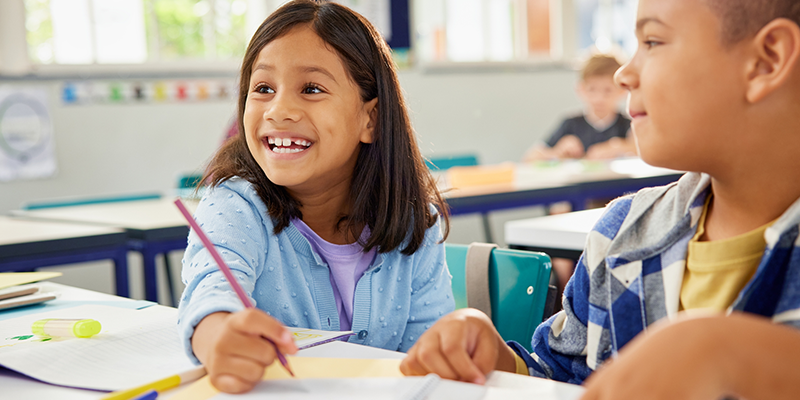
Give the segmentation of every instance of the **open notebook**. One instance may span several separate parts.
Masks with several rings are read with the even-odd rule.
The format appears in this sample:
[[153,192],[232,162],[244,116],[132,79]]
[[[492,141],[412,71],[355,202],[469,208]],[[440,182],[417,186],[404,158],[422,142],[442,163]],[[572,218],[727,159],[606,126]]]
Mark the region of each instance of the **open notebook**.
[[485,386],[444,380],[435,375],[423,377],[405,377],[399,372],[400,359],[367,359],[288,357],[297,378],[293,378],[277,363],[270,365],[265,372],[263,381],[247,394],[233,396],[218,392],[206,377],[189,385],[172,396],[170,400],[201,400],[278,399],[295,400],[316,399],[379,400],[386,399],[437,400],[446,399],[469,400],[509,400],[518,399],[541,400],[577,400],[583,392],[583,387],[548,380],[495,371],[488,376]]
[[484,399],[488,388],[484,386],[444,380],[433,374],[424,377],[387,378],[307,379],[292,379],[263,382],[250,392],[242,395],[232,395],[221,393],[211,398],[215,400],[262,400],[277,399],[283,400],[320,399],[323,393],[326,400],[444,400],[448,399],[469,400],[479,400]]

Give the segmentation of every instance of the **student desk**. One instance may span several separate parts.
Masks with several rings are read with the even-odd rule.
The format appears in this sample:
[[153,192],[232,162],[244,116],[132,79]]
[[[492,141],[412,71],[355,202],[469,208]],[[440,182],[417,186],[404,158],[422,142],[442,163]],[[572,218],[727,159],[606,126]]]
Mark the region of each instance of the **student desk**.
[[[106,392],[78,389],[53,385],[41,382],[7,369],[0,367],[0,385],[4,398],[79,400],[97,400],[104,396]],[[373,359],[402,359],[406,354],[344,342],[336,341],[300,351],[296,356],[307,357],[348,358]],[[557,400],[576,400],[580,392],[575,386],[536,378],[519,378],[507,383],[511,386],[502,386],[511,388],[523,385],[548,399]],[[135,301],[132,300],[49,282],[44,282],[40,284],[44,290],[60,292],[59,300],[78,301]],[[159,394],[159,399],[168,399],[180,391],[181,387]],[[151,307],[165,307],[159,305],[155,305]]]
[[31,271],[41,267],[108,259],[113,260],[115,267],[114,271],[116,292],[119,296],[129,296],[126,233],[122,229],[81,224],[44,221],[0,216],[0,272],[22,272]]
[[[496,210],[537,205],[546,205],[563,201],[569,201],[574,211],[585,209],[589,200],[613,198],[648,187],[664,185],[676,181],[683,172],[649,166],[636,157],[609,161],[583,161],[577,160],[558,163],[516,164],[503,182],[497,183],[466,185],[454,188],[447,179],[440,183],[445,189],[444,196],[449,206],[452,215],[475,213],[485,213]],[[469,167],[479,173],[481,167]]]
[[[185,249],[188,232],[188,224],[173,203],[173,199],[157,199],[81,205],[28,210],[15,210],[11,214],[41,220],[62,221],[125,229],[127,233],[128,249],[142,253],[144,268],[145,299],[158,302],[156,259],[160,254],[166,255],[169,251]],[[167,274],[170,293],[172,293],[172,281],[167,261]],[[184,201],[191,212],[195,209],[197,202]],[[176,301],[172,295],[172,305]]]
[[593,209],[521,220],[510,221],[505,224],[505,240],[511,248],[544,252],[553,257],[559,257],[577,260],[584,250],[587,235],[602,215],[604,208]]
[[453,167],[440,176],[439,184],[452,215],[479,213],[483,215],[484,233],[487,241],[492,242],[492,233],[486,215],[492,211],[529,206],[544,205],[565,201],[570,203],[573,211],[584,210],[591,200],[610,199],[648,187],[664,185],[675,181],[683,174],[678,171],[649,166],[636,157],[609,161],[595,161],[575,160],[560,162],[548,162],[471,167]]

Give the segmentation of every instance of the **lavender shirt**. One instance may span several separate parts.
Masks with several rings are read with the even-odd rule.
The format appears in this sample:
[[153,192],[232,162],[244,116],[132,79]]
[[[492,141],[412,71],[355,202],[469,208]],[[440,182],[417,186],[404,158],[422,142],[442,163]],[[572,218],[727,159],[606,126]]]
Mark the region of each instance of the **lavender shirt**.
[[[330,271],[330,279],[339,316],[341,330],[350,330],[352,323],[354,296],[356,285],[358,281],[371,264],[376,254],[376,247],[364,254],[362,246],[358,242],[351,244],[341,245],[331,244],[320,237],[301,220],[295,219],[291,221],[299,231],[310,243],[315,252],[327,263]],[[364,241],[369,237],[370,231],[365,227],[360,239]]]

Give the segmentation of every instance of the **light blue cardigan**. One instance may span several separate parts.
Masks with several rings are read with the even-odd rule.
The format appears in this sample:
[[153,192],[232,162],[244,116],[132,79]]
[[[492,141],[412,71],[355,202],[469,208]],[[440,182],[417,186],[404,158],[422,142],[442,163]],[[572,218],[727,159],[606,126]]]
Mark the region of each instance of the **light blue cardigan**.
[[[307,239],[291,224],[278,235],[273,234],[273,221],[267,214],[267,208],[250,183],[242,179],[234,178],[207,192],[196,210],[195,219],[205,231],[256,306],[287,326],[339,331],[339,319],[327,266],[313,250]],[[349,342],[406,352],[423,332],[442,316],[454,310],[450,276],[446,263],[441,229],[438,223],[427,230],[423,245],[413,254],[407,257],[399,252],[404,246],[387,253],[378,253],[373,262],[358,282],[355,290],[352,329],[357,335],[351,336]],[[193,361],[198,362],[192,351],[190,341],[196,325],[207,315],[221,311],[233,312],[241,310],[243,306],[195,233],[190,232],[183,262],[182,278],[186,287],[179,306],[179,333],[187,353]]]

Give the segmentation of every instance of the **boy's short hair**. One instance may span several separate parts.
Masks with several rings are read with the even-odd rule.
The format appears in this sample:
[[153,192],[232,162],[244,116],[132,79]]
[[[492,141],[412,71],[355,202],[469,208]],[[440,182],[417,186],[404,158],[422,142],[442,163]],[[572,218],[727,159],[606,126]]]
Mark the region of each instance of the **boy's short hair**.
[[607,76],[612,78],[616,72],[621,66],[621,64],[614,56],[606,54],[599,54],[591,57],[584,65],[582,72],[582,79],[585,80],[592,77],[603,77]]
[[800,26],[800,1],[796,0],[703,0],[717,15],[721,22],[721,39],[724,45],[731,45],[739,42],[756,33],[771,21],[778,18],[788,18]]

